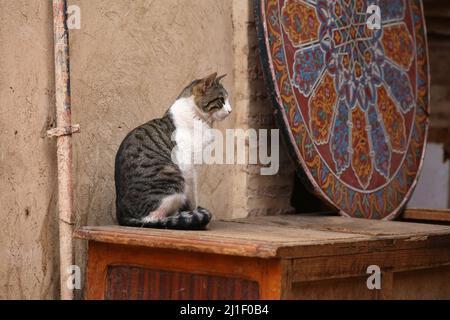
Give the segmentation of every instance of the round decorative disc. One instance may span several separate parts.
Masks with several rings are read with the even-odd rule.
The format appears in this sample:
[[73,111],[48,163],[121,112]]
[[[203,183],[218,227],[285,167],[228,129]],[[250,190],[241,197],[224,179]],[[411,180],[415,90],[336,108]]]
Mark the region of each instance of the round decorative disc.
[[[421,0],[255,0],[257,23],[264,71],[276,109],[278,125],[284,132],[288,142],[291,155],[297,162],[301,175],[314,192],[346,216],[375,219],[393,219],[405,205],[414,188],[423,158],[428,127],[429,82],[426,34]],[[368,10],[368,6],[375,4],[380,9],[381,19],[377,29],[373,19],[375,11]]]

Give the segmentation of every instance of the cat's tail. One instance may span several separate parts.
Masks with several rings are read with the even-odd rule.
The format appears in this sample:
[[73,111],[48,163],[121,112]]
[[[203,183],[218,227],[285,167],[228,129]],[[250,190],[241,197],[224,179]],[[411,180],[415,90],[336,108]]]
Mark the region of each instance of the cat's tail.
[[206,208],[198,207],[192,211],[181,211],[173,215],[169,216],[159,219],[141,221],[143,220],[132,219],[125,222],[124,225],[136,227],[155,228],[169,229],[186,230],[204,230],[211,220],[212,215]]

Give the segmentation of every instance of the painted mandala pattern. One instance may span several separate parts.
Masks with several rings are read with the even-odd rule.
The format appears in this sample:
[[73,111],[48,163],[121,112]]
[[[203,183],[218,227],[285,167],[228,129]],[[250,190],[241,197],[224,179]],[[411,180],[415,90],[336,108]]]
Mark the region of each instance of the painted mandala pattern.
[[414,58],[414,48],[412,39],[410,34],[407,29],[406,25],[403,22],[402,24],[391,26],[385,27],[382,39],[383,47],[387,55],[388,56],[403,69],[408,70]]
[[[256,0],[260,18],[259,25],[267,76],[276,93],[274,97],[281,112],[279,121],[290,129],[291,150],[316,193],[339,209],[345,215],[376,219],[393,218],[404,205],[411,193],[422,161],[426,134],[428,127],[428,74],[427,53],[422,4],[419,0]],[[369,19],[368,4],[377,4],[381,7],[382,24],[381,29],[370,30],[365,22]]]
[[331,151],[336,167],[337,174],[340,174],[349,167],[350,163],[349,140],[349,130],[346,129],[350,125],[349,118],[349,109],[346,103],[341,99],[337,107],[337,112],[332,131],[335,133],[331,138]]
[[377,97],[378,97],[377,104],[378,109],[382,117],[382,121],[388,136],[391,147],[392,150],[401,153],[405,151],[406,145],[406,131],[404,123],[404,119],[399,111],[398,111],[394,102],[389,96],[385,88],[383,86],[378,88],[378,92]]
[[313,84],[315,83],[321,74],[324,67],[324,54],[319,45],[305,50],[301,50],[296,52],[293,70],[294,73],[293,78],[294,79],[293,84],[301,92],[305,95],[309,95],[312,89]]
[[316,16],[316,11],[314,7],[305,2],[287,1],[283,7],[282,12],[282,22],[287,34],[295,47],[308,43],[317,39],[318,33],[319,23]]
[[361,186],[366,188],[370,182],[370,178],[372,174],[372,159],[373,155],[369,143],[365,114],[358,106],[352,110],[352,167]]
[[337,100],[337,95],[332,77],[327,73],[323,78],[314,95],[310,101],[309,112],[310,110],[311,127],[311,131],[315,141],[318,144],[323,144],[328,142],[332,121],[334,106]]

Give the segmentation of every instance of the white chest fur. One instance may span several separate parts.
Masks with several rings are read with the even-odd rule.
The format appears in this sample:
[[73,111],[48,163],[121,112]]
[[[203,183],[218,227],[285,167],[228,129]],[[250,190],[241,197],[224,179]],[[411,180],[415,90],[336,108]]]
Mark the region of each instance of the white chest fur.
[[207,123],[201,120],[196,117],[195,108],[195,103],[193,98],[181,98],[174,103],[170,109],[170,112],[176,128],[171,139],[176,143],[176,147],[172,153],[172,160],[177,163],[183,174],[185,181],[185,192],[187,196],[191,211],[197,207],[197,166],[201,164],[203,148],[212,142],[212,135],[209,131],[210,127]]

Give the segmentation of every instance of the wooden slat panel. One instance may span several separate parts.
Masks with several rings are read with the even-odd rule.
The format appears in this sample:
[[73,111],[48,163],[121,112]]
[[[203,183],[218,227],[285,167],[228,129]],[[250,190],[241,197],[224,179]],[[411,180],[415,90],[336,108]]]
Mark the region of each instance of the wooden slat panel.
[[371,265],[376,265],[380,267],[383,272],[397,272],[411,270],[428,269],[436,267],[450,266],[450,246],[445,247],[429,248],[424,248],[405,250],[398,250],[363,253],[356,255],[344,255],[331,259],[322,257],[303,259],[295,259],[293,268],[294,272],[293,281],[295,282],[354,277],[367,275],[367,267]]
[[448,54],[450,47],[450,2],[438,0],[424,0],[424,6],[428,35],[429,57],[431,72],[431,99],[430,128],[429,141],[445,144],[445,155],[447,159],[450,154],[449,140],[450,114],[450,77],[448,76],[450,72],[450,58]]
[[401,215],[402,219],[411,220],[421,220],[441,222],[449,222],[450,224],[450,209],[435,210],[433,209],[408,209]]
[[392,299],[398,299],[402,300],[409,299],[426,299],[431,300],[444,299],[448,300],[450,297],[450,267],[445,267],[443,268],[436,268],[417,271],[413,271],[403,272],[395,274],[394,283],[394,289],[392,295]]
[[425,0],[423,1],[424,5],[425,14],[427,21],[428,24],[429,20],[431,24],[433,18],[441,17],[444,18],[450,18],[450,4],[448,1],[438,0]]
[[[106,299],[113,300],[134,300],[138,299],[161,300],[211,300],[215,299],[254,300],[259,299],[259,287],[256,282],[243,279],[206,275],[194,274],[182,272],[176,272],[161,270],[155,270],[138,267],[126,266],[110,266],[107,272]],[[143,277],[148,280],[144,281],[134,281]]]
[[[152,299],[156,296],[160,299],[172,299],[197,297],[201,298],[226,296],[227,299],[238,297],[252,299],[256,297],[263,299],[279,299],[285,281],[281,278],[281,270],[283,263],[277,259],[265,259],[219,255],[164,249],[150,249],[142,247],[90,242],[89,247],[89,256],[87,270],[87,299]],[[147,284],[148,288],[142,285]],[[178,288],[173,290],[169,288]]]
[[364,300],[375,299],[377,298],[378,290],[368,290],[366,284],[366,277],[362,277],[358,278],[354,278],[332,279],[317,281],[294,283],[292,290],[292,298],[302,300],[331,300],[335,299],[342,300]]
[[[431,73],[431,98],[432,100],[431,105],[430,122],[433,130],[440,128],[448,129],[450,125],[450,77],[448,76],[450,72],[450,58],[448,53],[450,50],[450,35],[448,38],[434,37],[429,37],[429,49]],[[447,132],[439,139],[442,141],[436,141],[435,137],[431,133],[430,140],[438,142],[446,142],[448,136]],[[449,20],[449,26],[450,24],[450,17]]]

